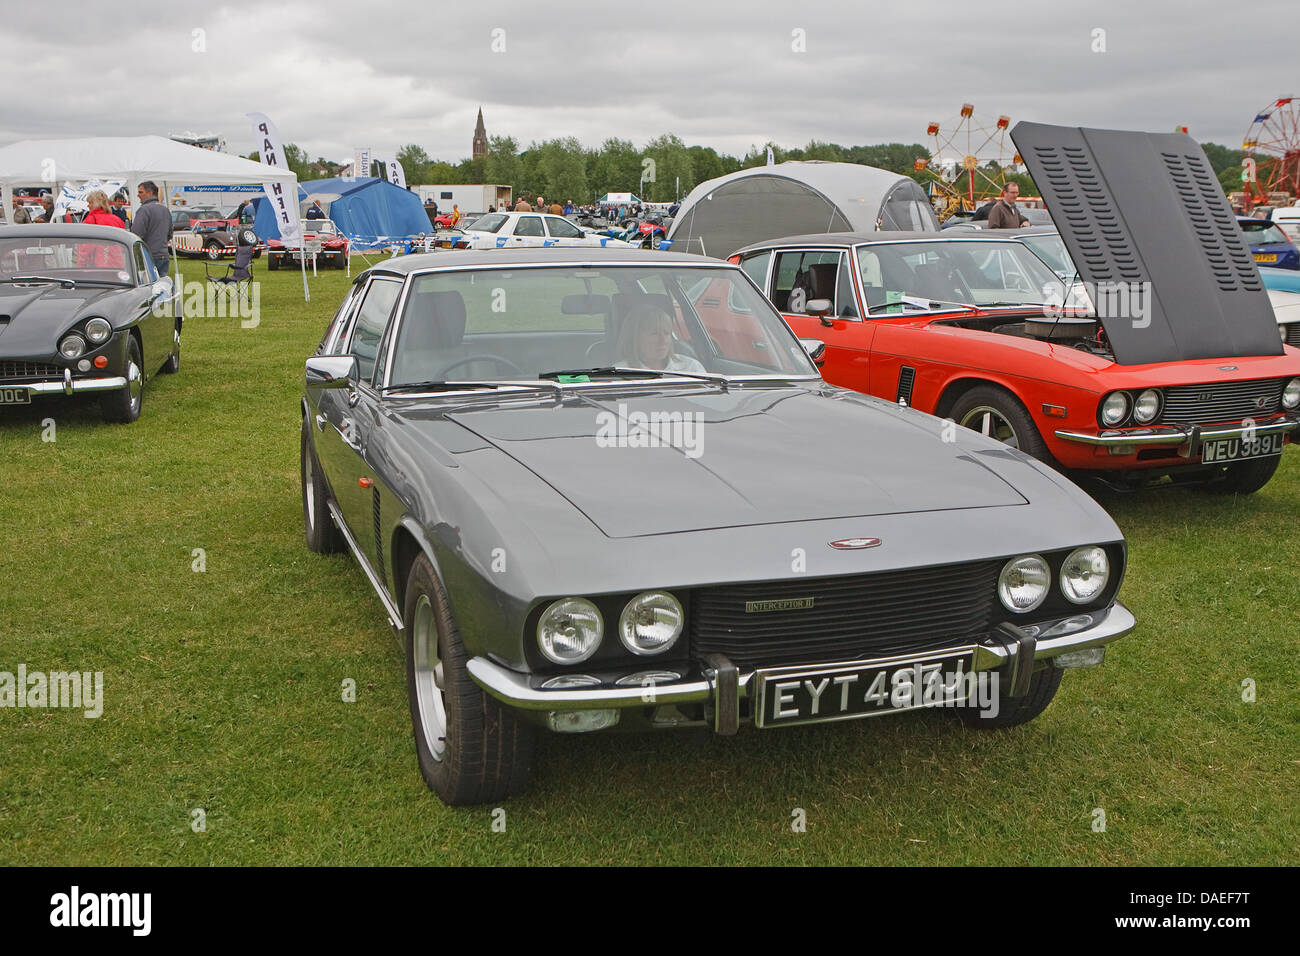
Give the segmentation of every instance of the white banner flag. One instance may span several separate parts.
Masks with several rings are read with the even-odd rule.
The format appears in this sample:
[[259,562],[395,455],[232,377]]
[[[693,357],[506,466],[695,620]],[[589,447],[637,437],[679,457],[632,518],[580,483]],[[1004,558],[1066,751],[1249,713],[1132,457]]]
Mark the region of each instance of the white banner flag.
[[123,188],[125,180],[108,180],[90,179],[78,185],[68,182],[64,184],[55,202],[51,218],[56,220],[65,215],[70,210],[77,212],[87,212],[86,196],[93,190],[102,190],[110,200],[117,191]]
[[352,173],[353,178],[362,177],[369,177],[371,173],[372,156],[370,147],[357,147],[354,152],[354,161]]
[[775,165],[774,153],[772,147],[768,146],[766,150],[766,165],[771,166]]
[[395,159],[386,160],[387,178],[389,181],[403,189],[407,188],[404,170],[400,162]]
[[[263,187],[276,215],[284,248],[299,248],[302,244],[299,216],[299,203],[295,188],[293,195],[289,195],[289,190],[284,184],[277,182],[266,182]],[[264,113],[248,113],[262,164],[279,169],[288,170],[288,165],[278,128]]]

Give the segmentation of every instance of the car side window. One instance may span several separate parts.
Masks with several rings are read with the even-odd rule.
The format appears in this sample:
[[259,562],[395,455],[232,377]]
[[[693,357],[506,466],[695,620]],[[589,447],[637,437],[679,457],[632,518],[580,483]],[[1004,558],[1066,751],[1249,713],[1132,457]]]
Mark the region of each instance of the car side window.
[[513,234],[517,236],[538,237],[543,237],[544,235],[542,223],[540,217],[532,216],[530,217],[522,217],[518,220]]
[[563,218],[551,216],[547,218],[547,225],[551,236],[555,238],[582,238],[583,234],[578,228]]
[[158,277],[157,271],[151,259],[144,254],[144,244],[135,242],[134,247],[135,264],[141,285],[152,284]]
[[360,306],[346,352],[357,359],[357,380],[368,382],[372,379],[379,347],[402,285],[398,279],[376,278],[371,283]]
[[765,250],[760,252],[752,253],[742,258],[740,262],[741,267],[754,281],[760,289],[766,290],[767,271],[773,254],[771,250]]
[[795,314],[805,313],[807,302],[814,299],[829,299],[835,306],[837,276],[839,272],[842,253],[830,251],[791,251],[779,253],[776,262],[776,278],[771,298],[780,311]]
[[334,348],[351,314],[361,289],[365,286],[365,282],[361,281],[353,284],[345,296],[341,305],[328,326],[317,353],[327,355],[334,354]]

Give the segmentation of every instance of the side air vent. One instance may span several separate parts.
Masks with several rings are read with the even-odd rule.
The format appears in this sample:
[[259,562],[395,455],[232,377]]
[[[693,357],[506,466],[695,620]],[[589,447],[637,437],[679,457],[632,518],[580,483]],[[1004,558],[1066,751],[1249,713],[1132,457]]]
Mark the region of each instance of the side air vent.
[[385,547],[381,530],[381,500],[379,487],[375,485],[372,490],[373,529],[374,533],[376,561],[376,572],[381,581],[386,579]]
[[912,403],[912,394],[915,377],[915,370],[913,367],[903,366],[900,370],[900,376],[896,401],[900,404],[905,404],[910,407]]
[[1258,272],[1240,229],[1222,200],[1222,191],[1203,155],[1187,153],[1161,152],[1161,158],[1207,259],[1214,278],[1220,289],[1231,293],[1243,289],[1255,291],[1263,288]]

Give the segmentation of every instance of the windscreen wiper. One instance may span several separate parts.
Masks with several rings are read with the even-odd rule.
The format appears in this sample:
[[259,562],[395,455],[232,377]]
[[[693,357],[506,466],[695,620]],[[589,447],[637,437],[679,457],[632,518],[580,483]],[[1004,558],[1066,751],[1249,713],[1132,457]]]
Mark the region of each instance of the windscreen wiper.
[[592,368],[560,370],[543,373],[537,377],[541,379],[552,379],[560,382],[589,380],[594,376],[602,376],[622,378],[646,378],[683,377],[726,385],[728,380],[725,376],[702,373],[697,373],[618,366],[593,367]]
[[386,393],[408,391],[434,392],[472,390],[479,389],[496,389],[500,387],[498,383],[474,381],[426,381],[417,383],[404,383],[387,386],[381,390]]
[[9,283],[40,282],[46,282],[59,284],[62,288],[76,288],[76,281],[69,279],[35,275],[29,276],[7,276],[0,280],[0,282]]

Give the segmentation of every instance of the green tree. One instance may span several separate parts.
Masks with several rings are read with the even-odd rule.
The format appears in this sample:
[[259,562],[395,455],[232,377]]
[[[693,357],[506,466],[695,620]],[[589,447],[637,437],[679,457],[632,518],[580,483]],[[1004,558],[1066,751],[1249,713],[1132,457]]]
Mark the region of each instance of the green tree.
[[[663,134],[647,143],[638,177],[639,189],[637,195],[644,200],[660,202],[674,199],[678,189],[684,194],[693,182],[692,156],[681,139],[671,134]],[[653,160],[653,165],[645,164],[645,159]]]
[[608,192],[635,192],[638,187],[641,173],[641,156],[631,141],[608,138],[589,160],[588,179],[592,195],[586,198],[591,201]]
[[544,196],[562,204],[569,198],[579,203],[588,193],[585,152],[577,139],[571,137],[546,141],[537,148],[539,154],[538,173],[541,179],[540,190]]
[[507,136],[494,136],[489,138],[485,167],[485,183],[507,185],[518,190],[523,169],[516,140]]
[[398,150],[395,158],[402,166],[408,185],[418,185],[430,183],[428,176],[431,159],[423,148],[416,144],[407,144]]

